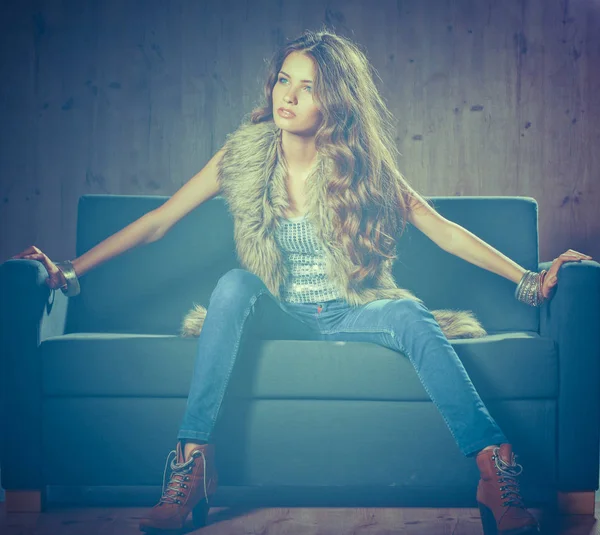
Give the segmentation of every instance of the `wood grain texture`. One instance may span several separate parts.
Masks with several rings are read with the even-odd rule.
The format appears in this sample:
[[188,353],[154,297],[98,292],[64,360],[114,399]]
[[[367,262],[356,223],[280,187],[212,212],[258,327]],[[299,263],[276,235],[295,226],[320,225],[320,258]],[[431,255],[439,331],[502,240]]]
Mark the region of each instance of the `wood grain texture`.
[[[247,534],[286,535],[479,535],[483,533],[478,508],[250,508],[235,507],[231,508],[210,508],[207,527],[194,531],[189,518],[186,533],[209,535],[243,535]],[[40,514],[6,514],[0,503],[0,532],[4,535],[81,535],[139,535],[138,522],[148,510],[141,508],[76,508],[56,509]],[[531,509],[532,514],[538,519],[546,535],[600,535],[600,527],[593,516],[549,516],[539,509]]]
[[574,515],[595,515],[595,494],[592,490],[585,492],[558,492],[557,499],[558,508],[561,514]]
[[363,46],[379,76],[378,84],[396,120],[400,167],[415,188],[426,195],[527,195],[539,201],[541,260],[550,260],[571,247],[600,259],[600,155],[600,3],[583,0],[420,0],[308,0],[298,3],[275,0],[180,0],[158,1],[83,0],[79,2],[57,2],[50,0],[6,0],[0,9],[0,66],[4,82],[0,88],[0,115],[4,118],[0,138],[0,257],[2,261],[34,243],[56,260],[74,257],[77,198],[84,193],[171,195],[204,165],[261,97],[266,61],[278,46],[308,28],[315,29],[326,23]]

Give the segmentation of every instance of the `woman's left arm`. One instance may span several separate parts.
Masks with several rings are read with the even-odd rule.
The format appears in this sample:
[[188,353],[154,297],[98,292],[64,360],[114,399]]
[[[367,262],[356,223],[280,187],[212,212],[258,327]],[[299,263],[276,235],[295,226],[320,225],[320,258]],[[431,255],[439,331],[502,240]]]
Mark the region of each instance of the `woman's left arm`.
[[[505,255],[488,244],[460,225],[450,222],[452,226],[451,235],[447,251],[471,263],[500,275],[518,284],[523,276],[527,271]],[[542,291],[544,298],[548,298],[553,288],[557,283],[557,273],[561,265],[568,262],[577,262],[583,260],[591,260],[591,256],[570,249],[554,260],[543,280]]]
[[[473,264],[502,276],[518,284],[527,270],[463,227],[445,218],[438,213],[417,194],[408,220],[418,228],[444,250]],[[562,263],[586,260],[591,260],[591,256],[570,249],[554,260],[543,281],[542,292],[545,299],[549,296],[553,288],[557,283],[557,273]]]

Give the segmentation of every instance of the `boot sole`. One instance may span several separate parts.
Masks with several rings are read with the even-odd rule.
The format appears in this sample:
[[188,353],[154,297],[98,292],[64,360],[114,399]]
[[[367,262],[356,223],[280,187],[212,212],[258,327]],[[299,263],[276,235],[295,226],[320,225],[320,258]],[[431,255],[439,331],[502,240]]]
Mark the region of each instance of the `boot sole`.
[[491,509],[481,502],[477,502],[480,513],[484,535],[531,535],[540,534],[538,526],[526,526],[510,530],[498,531],[495,518]]

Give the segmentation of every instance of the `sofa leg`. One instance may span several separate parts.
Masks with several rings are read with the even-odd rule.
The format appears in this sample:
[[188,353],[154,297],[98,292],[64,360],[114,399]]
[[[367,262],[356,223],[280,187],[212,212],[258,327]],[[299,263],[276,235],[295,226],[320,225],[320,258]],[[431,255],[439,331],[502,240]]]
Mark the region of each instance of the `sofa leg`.
[[587,491],[583,492],[558,492],[557,500],[558,504],[558,513],[564,515],[594,515],[595,511],[595,493],[592,491]]
[[5,509],[7,513],[22,513],[27,512],[38,513],[42,511],[42,491],[28,491],[6,490],[5,493]]

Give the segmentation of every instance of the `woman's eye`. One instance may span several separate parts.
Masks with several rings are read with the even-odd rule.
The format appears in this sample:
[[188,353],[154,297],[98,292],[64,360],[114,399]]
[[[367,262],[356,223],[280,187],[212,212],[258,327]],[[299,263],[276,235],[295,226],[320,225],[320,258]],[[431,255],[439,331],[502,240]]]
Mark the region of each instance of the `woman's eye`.
[[[287,78],[283,77],[279,77],[278,80],[279,83],[283,84],[285,83],[286,85],[288,81]],[[307,92],[312,93],[312,86],[305,86],[303,89],[307,90]]]

